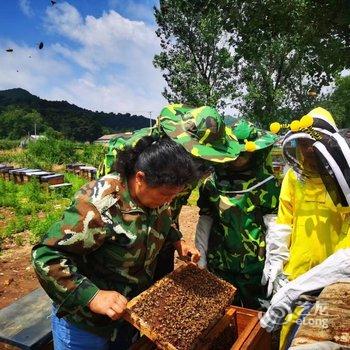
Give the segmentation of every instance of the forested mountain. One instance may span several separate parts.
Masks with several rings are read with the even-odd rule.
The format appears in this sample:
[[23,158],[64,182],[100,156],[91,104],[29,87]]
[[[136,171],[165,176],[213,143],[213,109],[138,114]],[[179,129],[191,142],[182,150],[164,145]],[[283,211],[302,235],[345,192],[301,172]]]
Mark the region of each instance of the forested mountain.
[[14,89],[0,91],[0,138],[19,138],[25,134],[33,132],[35,122],[38,132],[42,132],[48,129],[61,133],[66,138],[82,141],[92,141],[106,133],[130,131],[149,126],[149,120],[143,116],[139,115],[132,115],[128,113],[114,113],[94,112],[77,106],[66,101],[51,101],[45,100],[33,95],[24,89],[18,88]]

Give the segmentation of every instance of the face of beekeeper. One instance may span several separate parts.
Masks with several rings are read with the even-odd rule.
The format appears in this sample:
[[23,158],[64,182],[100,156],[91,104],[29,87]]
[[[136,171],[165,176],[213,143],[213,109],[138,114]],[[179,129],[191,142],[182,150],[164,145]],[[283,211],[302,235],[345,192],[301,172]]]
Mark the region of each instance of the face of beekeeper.
[[303,169],[311,175],[315,176],[319,174],[316,155],[314,151],[313,146],[314,141],[309,139],[301,139],[297,141],[298,154],[300,155],[300,161],[303,167]]

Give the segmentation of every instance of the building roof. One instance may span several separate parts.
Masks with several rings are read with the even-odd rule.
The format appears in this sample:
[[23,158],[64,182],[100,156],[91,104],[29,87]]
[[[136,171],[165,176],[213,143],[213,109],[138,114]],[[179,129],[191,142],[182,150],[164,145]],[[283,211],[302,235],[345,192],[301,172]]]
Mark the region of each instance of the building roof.
[[100,143],[107,143],[112,139],[118,137],[123,137],[132,135],[132,132],[122,132],[124,133],[120,133],[110,134],[104,135],[97,139],[95,142]]

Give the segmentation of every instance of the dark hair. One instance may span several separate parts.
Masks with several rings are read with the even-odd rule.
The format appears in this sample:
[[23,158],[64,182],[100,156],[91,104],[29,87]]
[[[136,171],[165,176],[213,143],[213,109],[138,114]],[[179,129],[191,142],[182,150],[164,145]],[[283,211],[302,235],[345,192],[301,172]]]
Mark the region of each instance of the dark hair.
[[149,136],[140,139],[133,148],[128,148],[120,152],[117,160],[112,169],[119,173],[122,177],[126,179],[134,175],[137,171],[141,171],[145,173],[145,180],[149,186],[154,187],[165,185],[174,186],[183,186],[198,181],[201,174],[197,171],[197,168],[191,157],[181,145],[179,145],[167,137],[163,137],[157,140]]

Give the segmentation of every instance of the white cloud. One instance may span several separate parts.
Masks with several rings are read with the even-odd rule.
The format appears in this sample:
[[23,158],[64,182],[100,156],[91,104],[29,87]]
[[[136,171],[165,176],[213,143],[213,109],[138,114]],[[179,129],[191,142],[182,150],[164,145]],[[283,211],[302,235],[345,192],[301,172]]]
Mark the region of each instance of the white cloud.
[[21,10],[27,17],[31,17],[34,16],[34,12],[30,4],[30,0],[19,0],[19,6]]
[[109,83],[101,84],[97,81],[94,76],[90,74],[86,74],[86,75],[70,82],[69,86],[62,88],[58,87],[52,90],[52,95],[60,99],[80,101],[80,104],[92,110],[99,110],[121,112],[129,112],[137,114],[146,114],[146,111],[150,111],[159,112],[160,108],[163,104],[154,101],[141,94],[135,95],[135,92],[132,87],[129,87],[122,83],[120,83],[118,77],[116,76],[111,77]]
[[72,37],[76,39],[79,38],[79,32],[83,23],[83,19],[77,9],[65,1],[64,3],[59,3],[52,7],[48,7],[46,11],[47,16],[45,18],[46,23],[47,27],[53,31],[57,32],[66,36]]
[[[44,50],[30,50],[26,47],[14,45],[14,55],[8,55],[6,63],[0,67],[0,89],[20,86],[47,99],[64,99],[70,102],[89,109],[105,111],[139,113],[151,110],[156,114],[166,102],[161,95],[164,83],[161,73],[154,68],[152,62],[154,54],[159,50],[159,43],[152,27],[140,21],[133,21],[124,17],[112,10],[99,17],[89,16],[83,18],[76,8],[65,2],[46,9],[45,27],[50,31],[61,36],[65,39],[50,46],[45,46]],[[40,59],[32,59],[33,64],[20,60],[19,56],[28,57],[31,53]],[[23,64],[18,73],[15,70]]]
[[164,83],[161,73],[154,68],[152,62],[154,54],[159,50],[159,43],[152,27],[141,21],[133,21],[124,17],[112,10],[98,18],[88,15],[84,20],[74,7],[66,2],[47,9],[46,26],[49,30],[56,32],[75,42],[78,47],[73,49],[64,45],[58,44],[54,47],[57,53],[74,62],[86,70],[89,75],[88,84],[84,78],[74,82],[78,90],[84,90],[84,96],[89,95],[86,91],[88,85],[101,95],[101,99],[92,97],[86,100],[90,103],[96,100],[95,106],[100,100],[105,110],[109,106],[115,111],[118,107],[124,109],[130,108],[139,110],[145,108],[159,109],[165,102],[161,95],[161,91]]
[[61,84],[72,75],[72,70],[70,66],[58,58],[50,47],[45,50],[39,50],[35,48],[26,46],[22,46],[12,42],[6,42],[0,41],[0,47],[11,47],[14,51],[10,53],[2,51],[1,54],[0,79],[0,89],[7,89],[17,87],[21,87],[33,93],[39,95],[43,98],[48,98],[48,91],[53,84]]
[[159,44],[153,28],[147,26],[144,22],[136,21],[132,21],[124,17],[112,10],[108,13],[104,13],[99,19],[88,15],[84,21],[74,7],[67,3],[63,3],[47,9],[46,24],[47,28],[52,31],[60,34],[72,40],[81,45],[81,49],[74,54],[81,54],[89,58],[91,64],[100,63],[98,64],[130,62],[130,57],[134,58],[143,59],[134,55],[139,53],[148,58],[153,56],[154,53],[159,50]]

